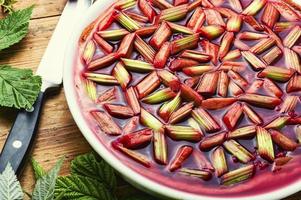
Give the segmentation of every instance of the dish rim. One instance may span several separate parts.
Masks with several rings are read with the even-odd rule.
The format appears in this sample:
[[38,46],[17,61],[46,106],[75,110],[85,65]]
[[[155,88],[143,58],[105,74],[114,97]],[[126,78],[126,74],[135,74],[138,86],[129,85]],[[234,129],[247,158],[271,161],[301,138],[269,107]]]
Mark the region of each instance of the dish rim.
[[73,71],[74,73],[74,63],[76,59],[79,39],[81,34],[85,27],[98,17],[100,13],[104,12],[108,8],[117,0],[100,0],[102,1],[97,1],[86,11],[85,16],[81,17],[73,29],[72,34],[69,40],[64,57],[64,67],[63,78],[64,90],[68,106],[72,115],[72,116],[84,137],[96,152],[108,163],[132,184],[146,192],[157,195],[174,199],[193,200],[221,200],[225,199],[238,200],[252,200],[281,199],[293,194],[301,190],[301,179],[280,189],[261,194],[256,194],[252,196],[244,197],[215,197],[204,195],[190,193],[182,191],[165,186],[147,178],[131,169],[131,168],[124,164],[116,157],[110,153],[93,132],[85,120],[80,108],[75,89]]

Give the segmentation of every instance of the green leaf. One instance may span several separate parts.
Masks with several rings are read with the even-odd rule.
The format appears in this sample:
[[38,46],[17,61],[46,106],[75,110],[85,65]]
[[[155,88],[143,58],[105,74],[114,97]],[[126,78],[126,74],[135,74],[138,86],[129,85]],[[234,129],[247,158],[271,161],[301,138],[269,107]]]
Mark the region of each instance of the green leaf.
[[2,5],[3,9],[4,7],[4,12],[9,12],[9,13],[13,12],[13,4],[17,2],[16,0],[0,0],[0,9]]
[[45,171],[39,163],[33,158],[31,158],[31,162],[34,173],[36,180],[37,180],[46,175],[46,172]]
[[32,200],[53,200],[54,198],[54,194],[55,186],[58,175],[58,174],[63,163],[64,158],[61,158],[56,164],[53,169],[50,170],[46,175],[41,178],[37,180],[33,193]]
[[40,91],[41,85],[41,78],[38,76],[34,76],[31,70],[25,69],[16,69],[6,65],[0,65],[0,106],[20,108],[30,109],[34,103]]
[[31,7],[21,10],[14,12],[13,12],[5,18],[1,20],[0,21],[0,50],[4,49],[14,44],[19,42],[20,40],[24,38],[28,31],[29,21],[32,13],[33,7],[32,5]]
[[116,187],[116,177],[113,169],[103,160],[97,155],[94,152],[78,156],[71,162],[71,173],[73,174],[85,176],[98,180],[100,182],[104,183],[110,190],[115,191]]
[[17,179],[13,170],[9,162],[6,167],[2,174],[0,174],[0,199],[3,200],[22,200],[24,196],[21,186]]
[[77,175],[69,175],[71,176],[59,177],[57,180],[55,192],[56,196],[63,194],[64,197],[60,199],[73,200],[114,200],[116,199],[113,195],[111,191],[108,190],[106,186],[102,183],[97,181],[96,179],[92,179],[88,177]]
[[158,200],[160,199],[156,198],[150,196],[146,194],[144,195],[137,195],[125,198],[122,200]]

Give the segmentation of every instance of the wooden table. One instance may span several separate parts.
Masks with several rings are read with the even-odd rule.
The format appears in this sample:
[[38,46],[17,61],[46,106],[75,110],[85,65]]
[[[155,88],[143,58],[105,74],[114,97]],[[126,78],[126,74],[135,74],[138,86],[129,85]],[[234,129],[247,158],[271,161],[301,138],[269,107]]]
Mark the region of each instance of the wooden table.
[[[46,102],[41,117],[41,122],[38,130],[38,134],[33,149],[32,155],[41,165],[47,169],[51,168],[60,156],[66,155],[66,160],[61,171],[62,176],[68,174],[70,161],[77,155],[91,151],[91,148],[78,129],[69,111],[65,98],[63,89],[56,94],[52,95]],[[35,71],[38,65],[54,29],[57,23],[63,8],[67,0],[19,0],[15,7],[17,9],[26,7],[34,4],[35,6],[30,24],[29,33],[25,39],[20,43],[4,51],[0,52],[0,64],[9,64],[15,67],[25,68],[29,68]],[[16,111],[2,108],[0,111],[0,150],[2,148],[8,132],[16,116]],[[33,187],[34,182],[32,170],[30,164],[27,164],[24,171],[23,175],[20,179],[25,191],[31,191]],[[121,196],[127,196],[139,192],[126,183],[122,181],[118,195]],[[287,200],[301,200],[301,192],[286,199]]]

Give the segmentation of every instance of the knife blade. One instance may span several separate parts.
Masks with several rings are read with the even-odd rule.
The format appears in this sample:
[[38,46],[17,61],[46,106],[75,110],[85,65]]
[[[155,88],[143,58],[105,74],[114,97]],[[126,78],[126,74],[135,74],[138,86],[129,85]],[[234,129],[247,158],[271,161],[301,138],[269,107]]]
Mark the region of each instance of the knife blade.
[[34,139],[36,135],[40,114],[46,92],[50,88],[57,88],[61,86],[63,75],[63,61],[68,39],[78,17],[92,4],[93,0],[68,0],[46,49],[38,68],[36,74],[42,77],[42,82],[41,91],[31,110],[21,110],[18,114],[16,119],[9,133],[0,156],[0,171],[1,173],[9,162],[17,175],[20,175],[22,168],[26,160],[26,156],[29,152]]

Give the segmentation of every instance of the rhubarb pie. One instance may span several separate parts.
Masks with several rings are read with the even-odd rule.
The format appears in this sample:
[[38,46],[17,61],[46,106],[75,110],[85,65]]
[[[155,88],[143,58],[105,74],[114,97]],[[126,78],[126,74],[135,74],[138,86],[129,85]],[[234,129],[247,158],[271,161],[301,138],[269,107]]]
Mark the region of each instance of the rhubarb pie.
[[78,74],[80,80],[77,85],[79,101],[88,123],[101,142],[120,160],[127,166],[146,177],[169,187],[193,193],[215,196],[237,196],[267,192],[289,184],[301,178],[301,61],[301,4],[293,0],[156,0],[120,0],[115,3],[84,30],[80,38],[78,54],[83,67]]

